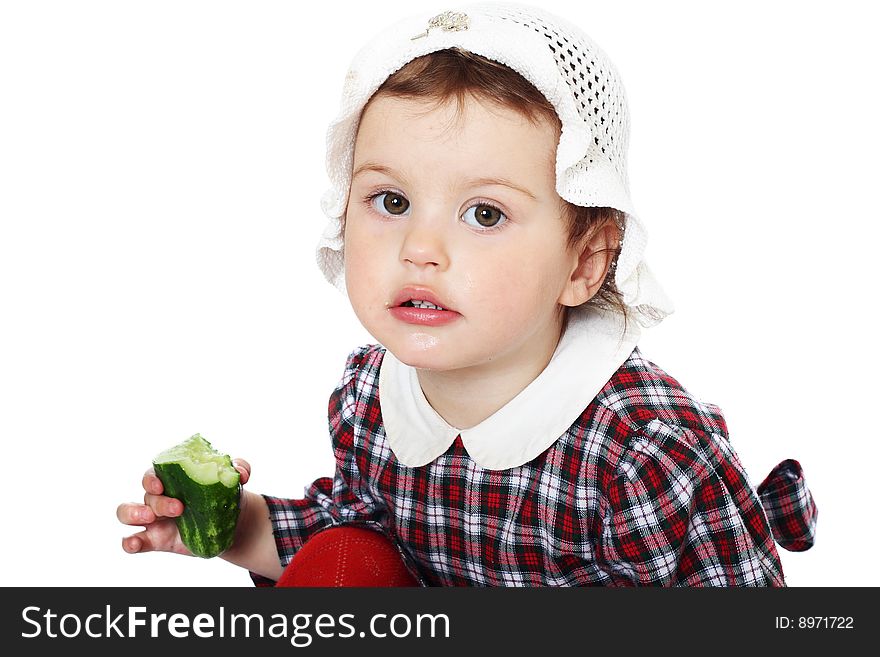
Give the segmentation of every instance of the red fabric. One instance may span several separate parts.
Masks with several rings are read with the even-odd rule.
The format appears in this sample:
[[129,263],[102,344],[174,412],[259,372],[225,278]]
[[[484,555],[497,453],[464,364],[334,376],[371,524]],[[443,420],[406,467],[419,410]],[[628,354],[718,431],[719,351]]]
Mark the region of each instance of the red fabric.
[[418,582],[407,569],[397,547],[387,537],[376,531],[359,527],[337,526],[320,531],[308,540],[296,554],[279,579],[276,586],[283,587],[395,587],[418,586]]

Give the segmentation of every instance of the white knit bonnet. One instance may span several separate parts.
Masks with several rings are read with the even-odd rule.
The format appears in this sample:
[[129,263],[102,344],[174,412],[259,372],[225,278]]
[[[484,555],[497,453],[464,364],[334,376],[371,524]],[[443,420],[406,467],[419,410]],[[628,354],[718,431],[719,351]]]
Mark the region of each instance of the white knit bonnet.
[[554,107],[562,125],[556,159],[556,190],[562,199],[579,206],[612,207],[625,213],[624,235],[615,271],[615,283],[634,318],[644,327],[655,325],[673,311],[673,306],[643,259],[648,232],[634,212],[629,193],[626,161],[629,133],[629,118],[624,89],[613,64],[586,34],[571,24],[540,9],[519,4],[479,3],[436,14],[430,13],[416,15],[387,26],[355,56],[345,79],[340,112],[327,132],[327,170],[331,185],[320,202],[328,222],[317,248],[317,262],[325,277],[344,293],[343,221],[349,194],[355,141],[361,112],[376,90],[390,75],[415,58],[443,49],[457,47],[506,65],[534,85]]

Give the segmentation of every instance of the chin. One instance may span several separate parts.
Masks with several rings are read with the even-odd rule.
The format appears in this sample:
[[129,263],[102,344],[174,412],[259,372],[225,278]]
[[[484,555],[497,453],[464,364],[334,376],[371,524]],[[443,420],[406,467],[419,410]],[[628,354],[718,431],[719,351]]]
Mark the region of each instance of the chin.
[[382,343],[398,360],[407,365],[418,369],[444,371],[457,368],[461,365],[452,361],[449,356],[451,347],[443,344],[441,339],[426,333],[417,333],[402,340],[398,339]]

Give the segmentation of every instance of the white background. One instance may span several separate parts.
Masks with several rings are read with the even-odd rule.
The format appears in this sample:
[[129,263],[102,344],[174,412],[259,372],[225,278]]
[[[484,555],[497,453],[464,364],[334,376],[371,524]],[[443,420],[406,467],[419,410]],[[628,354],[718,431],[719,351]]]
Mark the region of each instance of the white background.
[[[0,432],[5,456],[0,581],[3,585],[251,585],[247,573],[228,564],[163,554],[127,555],[119,545],[127,530],[114,517],[118,503],[140,499],[140,476],[156,453],[198,431],[224,451],[252,461],[251,490],[296,498],[313,479],[332,473],[325,405],[352,347],[371,341],[340,294],[324,281],[314,262],[314,245],[324,225],[318,202],[326,184],[323,161],[325,126],[336,115],[344,72],[355,51],[382,25],[420,4],[438,12],[457,5],[443,2],[268,2],[120,1],[40,2],[0,2]],[[875,349],[877,130],[875,23],[861,2],[547,2],[542,5],[580,25],[611,55],[626,85],[632,116],[630,175],[634,203],[651,231],[648,260],[678,309],[643,338],[642,351],[702,399],[722,406],[737,451],[755,485],[783,458],[799,458],[820,509],[817,544],[805,554],[780,551],[789,585],[880,585],[874,561],[880,534],[875,517],[878,365]]]

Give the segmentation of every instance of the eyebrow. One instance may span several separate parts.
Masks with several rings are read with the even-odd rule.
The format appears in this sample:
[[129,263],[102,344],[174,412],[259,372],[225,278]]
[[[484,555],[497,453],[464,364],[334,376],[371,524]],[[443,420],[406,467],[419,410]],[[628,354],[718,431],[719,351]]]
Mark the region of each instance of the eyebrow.
[[[494,185],[507,187],[523,194],[534,200],[538,199],[531,191],[508,180],[503,178],[481,177],[464,181],[470,186],[490,186]],[[356,168],[352,175],[352,181],[361,174],[370,171],[390,176],[403,182],[407,182],[405,178],[390,168],[373,162],[365,162]]]

